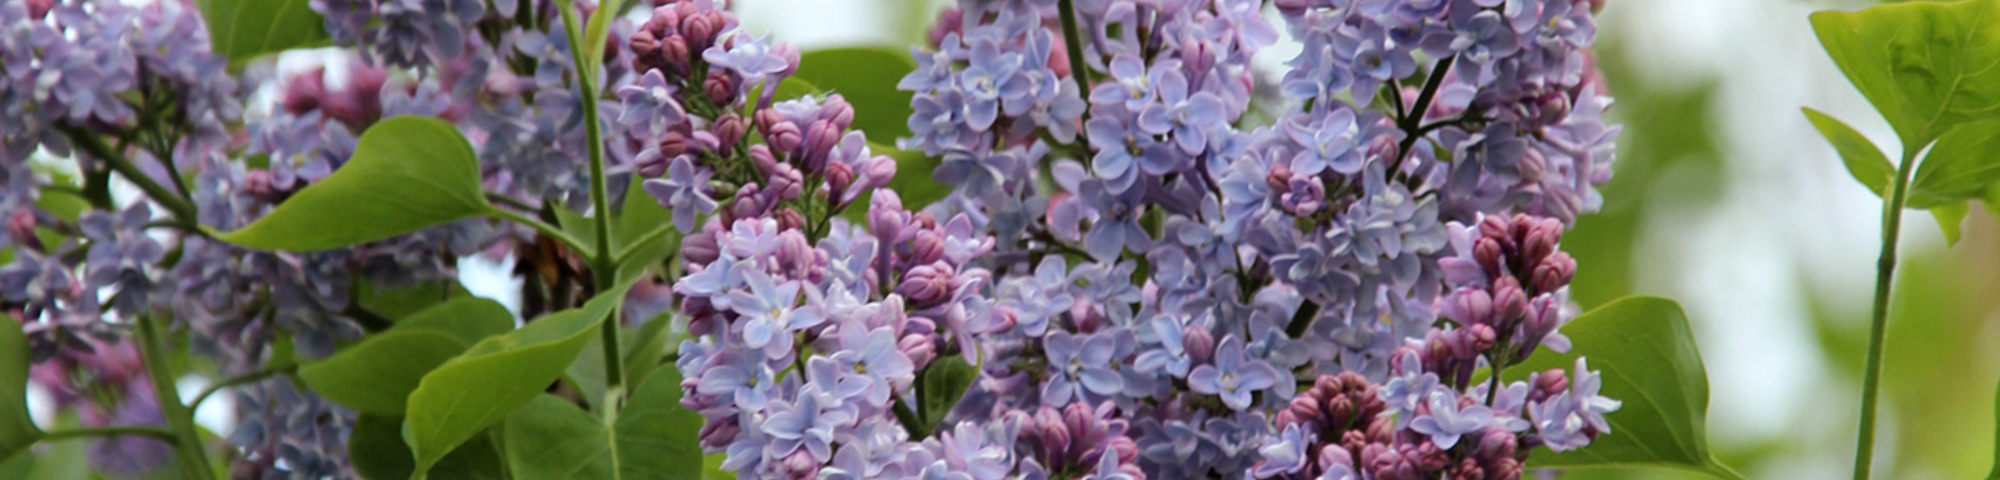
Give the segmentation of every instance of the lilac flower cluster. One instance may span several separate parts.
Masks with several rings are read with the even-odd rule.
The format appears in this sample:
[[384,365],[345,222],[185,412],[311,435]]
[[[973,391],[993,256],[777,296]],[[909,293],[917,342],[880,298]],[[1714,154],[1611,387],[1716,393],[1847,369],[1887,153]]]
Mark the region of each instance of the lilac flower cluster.
[[[752,221],[766,206],[739,212],[726,205],[684,252],[692,274],[676,286],[702,337],[681,349],[689,407],[705,412],[704,445],[730,454],[729,469],[782,478],[916,476],[936,456],[965,478],[1518,478],[1531,449],[1573,450],[1610,431],[1602,416],[1619,408],[1580,359],[1574,372],[1539,372],[1523,383],[1473,382],[1473,372],[1517,364],[1538,349],[1567,350],[1558,328],[1575,314],[1566,293],[1577,266],[1557,245],[1575,216],[1597,209],[1617,130],[1601,122],[1607,99],[1589,58],[1594,3],[1568,0],[1291,0],[1276,5],[1303,49],[1280,84],[1271,125],[1237,128],[1254,100],[1249,57],[1277,39],[1254,1],[1200,0],[1183,2],[1077,2],[967,1],[946,13],[901,88],[914,92],[906,147],[941,159],[933,178],[954,191],[913,218],[947,219],[940,248],[980,252],[932,270],[905,269],[881,226],[905,217],[877,191],[868,229],[815,235],[816,210]],[[898,406],[926,400],[906,384],[944,367],[927,353],[962,354],[979,377],[940,423],[894,426]],[[880,392],[868,366],[849,368],[834,358],[890,351],[893,344],[910,360]],[[687,168],[662,199],[705,208],[697,186],[729,175]],[[768,182],[792,185],[785,169],[761,168]],[[1071,40],[1056,20],[1073,12],[1079,35]],[[860,329],[885,330],[874,340],[849,339]]]

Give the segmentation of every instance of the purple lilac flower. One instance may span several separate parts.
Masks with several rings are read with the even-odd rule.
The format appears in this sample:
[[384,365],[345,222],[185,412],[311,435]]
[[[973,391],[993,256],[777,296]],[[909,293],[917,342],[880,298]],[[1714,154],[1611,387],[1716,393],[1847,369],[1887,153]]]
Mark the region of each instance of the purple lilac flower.
[[1486,407],[1474,404],[1460,409],[1459,404],[1459,397],[1451,390],[1435,389],[1428,395],[1428,415],[1421,415],[1410,422],[1411,430],[1428,436],[1440,449],[1449,449],[1456,445],[1461,436],[1484,430],[1493,418],[1491,410]]
[[1040,392],[1042,404],[1053,406],[1066,405],[1073,401],[1084,401],[1093,395],[1100,396],[1116,394],[1124,389],[1123,378],[1111,368],[1117,350],[1116,339],[1110,334],[1077,335],[1059,331],[1050,333],[1044,342],[1052,374]]
[[1245,409],[1250,405],[1253,393],[1270,388],[1281,379],[1279,372],[1265,361],[1246,358],[1242,342],[1232,334],[1222,340],[1216,350],[1213,364],[1196,367],[1188,376],[1189,387],[1194,392],[1221,396],[1224,403],[1234,409]]

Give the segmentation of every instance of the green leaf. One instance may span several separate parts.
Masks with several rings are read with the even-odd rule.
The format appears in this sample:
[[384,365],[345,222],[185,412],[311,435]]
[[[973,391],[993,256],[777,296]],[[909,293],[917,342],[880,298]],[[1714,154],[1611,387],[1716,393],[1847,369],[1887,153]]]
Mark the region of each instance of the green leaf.
[[426,330],[450,336],[466,345],[472,345],[492,336],[504,334],[514,330],[513,316],[499,303],[490,299],[466,296],[458,298],[425,310],[399,321],[392,331]]
[[736,480],[737,476],[732,472],[722,470],[721,466],[726,459],[726,455],[716,454],[714,455],[708,455],[704,457],[702,467],[701,480]]
[[1928,210],[1938,222],[1948,246],[1955,245],[1961,236],[1961,228],[1965,218],[1969,214],[1970,208],[1969,203],[1962,201],[1956,204],[1936,207]]
[[604,48],[609,38],[610,26],[622,10],[624,0],[603,0],[586,21],[582,46],[590,49],[582,50],[590,53],[584,56],[580,66],[591,76],[591,84],[601,89],[605,87],[604,83],[600,82]]
[[0,461],[25,450],[36,442],[42,434],[29,415],[26,394],[30,361],[30,353],[27,340],[19,323],[12,321],[0,321],[0,346]]
[[795,77],[811,82],[825,92],[841,94],[855,109],[853,128],[866,132],[869,138],[881,143],[893,143],[897,138],[909,136],[907,122],[911,114],[911,93],[895,88],[902,77],[918,68],[908,51],[894,48],[855,47],[820,50],[804,53]]
[[380,288],[364,281],[362,286],[355,292],[360,305],[370,311],[398,321],[449,300],[470,295],[456,279],[427,282],[415,286],[403,288]]
[[[414,460],[408,448],[401,439],[400,430],[403,420],[399,417],[364,414],[357,418],[348,440],[348,455],[356,471],[363,478],[370,480],[402,480],[410,478],[414,470]],[[448,479],[498,480],[507,479],[499,448],[490,440],[497,434],[492,431],[475,437],[450,453],[431,470],[431,478]]]
[[1568,355],[1541,349],[1522,364],[1507,369],[1502,377],[1511,381],[1524,379],[1533,373],[1554,369],[1570,371],[1577,357],[1587,357],[1591,369],[1602,371],[1602,395],[1622,401],[1621,409],[1606,416],[1612,431],[1598,438],[1590,447],[1560,454],[1538,450],[1529,460],[1529,468],[1580,468],[1626,466],[1667,467],[1699,471],[1726,478],[1740,478],[1714,459],[1708,449],[1705,424],[1709,392],[1705,371],[1683,311],[1671,300],[1649,297],[1626,297],[1587,313],[1564,326],[1561,331],[1576,345]]
[[328,38],[321,15],[309,8],[307,0],[199,0],[197,4],[209,29],[211,45],[215,53],[228,59],[231,70],[241,68],[246,61],[259,56],[291,49],[324,43]]
[[938,425],[968,390],[979,375],[978,369],[957,356],[945,356],[937,359],[924,369],[920,378],[921,420],[926,431],[936,431]]
[[631,247],[633,243],[643,239],[658,229],[675,229],[670,210],[660,206],[657,200],[642,189],[642,180],[636,176],[627,185],[623,203],[615,219],[614,250],[622,253],[630,251],[628,256],[620,259],[618,278],[622,281],[644,273],[649,268],[663,262],[678,249],[680,235],[678,230],[655,236],[643,246]]
[[[810,95],[815,95],[822,92],[813,84],[794,75],[786,78],[779,83],[773,97],[773,102],[777,102],[801,98]],[[761,97],[764,85],[760,83],[750,87],[747,98],[754,104]]]
[[1879,197],[1884,196],[1895,176],[1895,167],[1873,143],[1843,122],[1811,108],[1801,108],[1805,115],[1819,132],[1837,151],[1851,176]]
[[1987,187],[1984,194],[1981,199],[1985,210],[1997,220],[2000,220],[2000,181]]
[[451,124],[432,118],[401,116],[379,122],[362,135],[353,158],[326,179],[305,188],[258,221],[241,230],[217,236],[221,241],[261,250],[310,251],[335,249],[389,238],[462,219],[479,216],[491,209],[481,189],[481,178],[472,148]]
[[682,377],[676,368],[660,368],[645,377],[634,392],[630,401],[620,413],[616,427],[618,449],[621,453],[620,472],[624,479],[656,479],[675,480],[693,478],[700,474],[702,456],[698,436],[703,420],[697,413],[680,407]]
[[402,435],[414,453],[418,472],[425,471],[459,444],[506,418],[508,413],[527,404],[554,382],[574,359],[607,316],[611,315],[632,284],[628,282],[601,293],[581,307],[544,316],[506,335],[487,338],[424,377],[418,389],[410,395]]
[[428,373],[465,351],[466,344],[445,333],[433,330],[404,330],[399,328],[369,338],[322,361],[306,364],[299,369],[298,376],[315,392],[334,403],[365,413],[381,415],[401,415],[405,411],[406,401]]
[[[667,322],[655,320],[635,332],[630,329],[620,335],[621,349],[629,389],[633,380],[642,379],[656,367],[661,357],[663,339],[656,325]],[[596,407],[603,400],[605,388],[605,369],[601,336],[592,336],[580,354],[571,363],[565,373],[572,386],[577,389],[581,398],[588,404]]]
[[542,395],[508,417],[505,430],[507,456],[517,478],[543,479],[688,479],[699,475],[701,454],[697,438],[701,417],[678,407],[680,378],[674,369],[661,369],[644,381],[613,424],[600,421],[571,403],[550,395]]
[[2000,181],[2000,119],[1965,123],[1945,133],[1930,150],[1912,178],[1907,202],[1910,208],[1925,209],[1941,206],[1959,204],[1982,196],[1987,186]]
[[2000,11],[1995,0],[1973,0],[1950,3],[1915,2],[1876,6],[1856,12],[1821,11],[1810,15],[1811,23],[1824,48],[1849,79],[1895,129],[1905,151],[1917,151],[1958,124],[1991,116],[2000,102],[2000,38]]

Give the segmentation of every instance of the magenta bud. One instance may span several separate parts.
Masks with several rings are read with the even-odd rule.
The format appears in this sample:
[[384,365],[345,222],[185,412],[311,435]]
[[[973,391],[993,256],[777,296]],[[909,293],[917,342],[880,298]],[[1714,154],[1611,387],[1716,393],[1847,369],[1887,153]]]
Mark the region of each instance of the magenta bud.
[[[1479,352],[1489,351],[1497,344],[1497,334],[1491,326],[1484,324],[1476,324],[1464,330],[1462,335],[1467,336],[1472,350]],[[1468,355],[1460,358],[1468,358],[1472,355]]]
[[753,116],[754,126],[761,132],[769,132],[778,124],[788,121],[784,115],[776,110],[767,108],[756,111]]
[[809,450],[801,448],[779,461],[776,470],[781,477],[792,480],[803,480],[818,478],[820,462],[811,455]]
[[1473,288],[1466,288],[1453,292],[1442,301],[1439,306],[1439,314],[1462,325],[1488,324],[1492,322],[1493,312],[1493,301],[1490,294],[1484,290]]
[[[1309,395],[1301,395],[1295,397],[1289,402],[1287,408],[1280,413],[1290,416],[1293,423],[1301,424],[1301,428],[1305,428],[1309,425],[1316,424],[1321,420],[1321,412],[1319,400]],[[1279,422],[1280,427],[1285,426],[1286,422]]]
[[921,308],[937,304],[946,299],[949,293],[950,276],[933,265],[918,265],[905,274],[902,282],[893,292],[909,301],[912,306]]
[[851,129],[854,115],[854,110],[850,103],[845,101],[844,97],[837,93],[826,98],[822,103],[819,115],[821,119],[829,121],[840,131]]
[[1183,347],[1192,364],[1206,364],[1212,359],[1215,346],[1215,341],[1212,334],[1205,328],[1188,327],[1183,330]]
[[283,110],[296,115],[302,115],[320,106],[321,98],[325,95],[324,82],[324,67],[319,67],[293,76],[290,81],[285,84],[282,103]]
[[830,152],[837,147],[841,139],[842,132],[830,120],[820,120],[812,123],[806,131],[803,156],[803,166],[807,172],[823,172]]
[[758,144],[750,147],[747,153],[753,165],[762,173],[767,176],[773,175],[777,172],[779,165],[775,156],[766,145]]
[[710,101],[717,105],[731,105],[736,95],[736,85],[733,79],[720,72],[712,72],[703,83],[704,93]]
[[698,265],[706,265],[719,257],[720,251],[715,235],[718,229],[710,228],[705,228],[700,231],[685,238],[681,245],[681,255],[688,263]]
[[1535,265],[1556,251],[1563,232],[1563,225],[1557,220],[1550,218],[1545,218],[1533,224],[1528,231],[1522,246],[1522,265]]
[[898,170],[898,165],[894,159],[886,156],[875,156],[865,165],[862,174],[868,180],[863,188],[875,188],[887,186],[896,175]]
[[1473,248],[1473,257],[1488,278],[1497,278],[1510,275],[1504,263],[1504,252],[1501,243],[1493,237],[1479,237],[1475,242]]
[[1518,280],[1511,276],[1500,276],[1494,284],[1493,301],[1497,323],[1504,327],[1510,327],[1521,318],[1526,309],[1528,299]]
[[1563,393],[1569,389],[1569,381],[1562,369],[1557,368],[1541,372],[1534,376],[1529,401],[1541,401]]
[[759,195],[761,191],[760,187],[755,182],[741,186],[734,197],[729,209],[735,219],[759,217],[765,210]]
[[30,209],[20,209],[7,219],[6,232],[16,242],[24,244],[37,245],[35,248],[39,249],[39,238],[33,233],[38,223]]
[[680,33],[687,38],[691,48],[698,45],[704,50],[714,41],[717,25],[711,23],[713,17],[704,12],[683,18],[680,25]]
[[830,198],[839,203],[845,204],[838,201],[853,183],[855,179],[852,170],[844,163],[833,163],[826,166],[824,174],[828,184]]
[[868,220],[869,229],[878,241],[885,245],[895,242],[908,225],[909,219],[908,213],[902,209],[900,198],[891,190],[877,191],[872,197],[869,211]]
[[793,208],[783,208],[774,213],[774,217],[778,221],[780,229],[787,230],[799,230],[803,228],[806,222],[803,216]]
[[672,66],[676,72],[688,72],[691,58],[691,50],[684,37],[675,34],[659,42],[658,56],[667,65]]
[[1517,442],[1514,434],[1505,428],[1490,428],[1481,435],[1476,453],[1480,457],[1488,459],[1496,459],[1513,457],[1517,451]]
[[1505,217],[1497,215],[1486,215],[1479,223],[1478,228],[1481,236],[1503,241],[1513,238],[1511,232],[1512,226],[1509,220]]
[[898,343],[899,350],[911,359],[912,363],[920,368],[936,358],[934,338],[920,334],[911,334],[901,338]]
[[763,132],[766,143],[777,153],[789,155],[796,155],[804,140],[804,134],[796,123],[786,121],[782,121],[774,124]]
[[1271,170],[1266,177],[1267,186],[1273,194],[1277,194],[1281,195],[1289,192],[1291,182],[1292,172],[1284,162],[1273,166]]
[[942,258],[944,247],[943,239],[934,229],[923,229],[918,231],[912,236],[910,244],[911,248],[910,261],[915,264],[926,264],[936,262]]
[[746,132],[746,126],[742,117],[734,114],[727,114],[715,120],[710,130],[715,136],[722,149],[726,151],[741,141]]
[[686,134],[676,130],[669,130],[661,139],[657,147],[661,157],[670,159],[688,153],[690,142]]
[[[740,428],[737,422],[706,422],[698,434],[698,438],[702,445],[717,448],[723,448],[734,442],[740,432]],[[683,407],[693,411],[699,409],[701,405],[688,405],[695,396],[689,395],[682,398]]]
[[1565,252],[1558,251],[1546,258],[1535,269],[1532,275],[1532,282],[1536,292],[1554,292],[1568,285],[1573,279],[1577,268],[1576,261]]

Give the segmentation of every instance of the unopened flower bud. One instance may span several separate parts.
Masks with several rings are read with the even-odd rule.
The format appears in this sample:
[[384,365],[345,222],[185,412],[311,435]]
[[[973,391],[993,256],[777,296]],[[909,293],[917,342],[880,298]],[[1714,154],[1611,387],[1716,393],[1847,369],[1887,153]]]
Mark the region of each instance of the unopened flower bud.
[[926,264],[936,262],[942,259],[944,251],[944,241],[942,237],[936,230],[924,229],[916,232],[911,239],[911,251],[910,262],[918,264]]
[[1278,163],[1272,167],[1271,171],[1267,175],[1265,180],[1268,187],[1273,194],[1280,194],[1288,193],[1291,183],[1292,172],[1285,163]]
[[772,175],[778,171],[779,165],[775,156],[766,145],[759,144],[757,145],[752,145],[747,152],[750,159],[759,172],[765,175]]
[[732,113],[724,115],[716,120],[709,129],[715,136],[722,150],[726,152],[742,140],[747,130],[743,118]]
[[1482,324],[1476,324],[1464,330],[1462,335],[1467,336],[1468,342],[1474,351],[1479,352],[1489,351],[1497,344],[1497,334],[1493,328],[1488,325]]
[[822,101],[820,112],[820,119],[828,121],[839,131],[846,131],[851,128],[854,116],[854,110],[850,103],[845,100],[843,96],[834,94]]
[[703,84],[704,93],[710,101],[718,105],[731,105],[737,93],[737,86],[734,79],[720,72],[711,72]]
[[898,343],[898,347],[901,352],[911,359],[912,363],[920,367],[929,363],[936,358],[934,338],[921,334],[911,334],[901,338]]
[[719,257],[720,249],[716,240],[717,229],[705,228],[700,231],[686,237],[681,244],[681,255],[688,263],[696,265],[706,265]]
[[1536,265],[1555,251],[1563,233],[1563,226],[1560,221],[1550,218],[1544,218],[1534,223],[1524,239],[1521,261],[1523,265]]
[[1501,276],[1495,281],[1493,289],[1493,301],[1497,325],[1504,328],[1511,328],[1521,317],[1525,313],[1528,299],[1518,280],[1511,276]]
[[803,165],[805,171],[818,173],[823,171],[830,152],[837,146],[841,139],[841,132],[830,120],[821,120],[813,122],[807,129],[804,138]]
[[1504,252],[1500,241],[1491,236],[1476,239],[1473,249],[1473,257],[1489,279],[1499,278],[1510,275],[1504,263]]
[[783,478],[794,480],[804,480],[817,478],[819,471],[820,461],[814,458],[807,449],[801,448],[780,460],[776,468],[778,474]]
[[947,273],[932,265],[918,265],[905,274],[901,283],[893,292],[908,300],[913,307],[921,308],[937,304],[948,298],[950,277]]
[[1189,326],[1183,330],[1183,347],[1192,364],[1207,364],[1213,356],[1215,341],[1208,329]]
[[1453,292],[1441,301],[1439,307],[1439,314],[1446,318],[1457,322],[1462,326],[1492,323],[1494,310],[1492,297],[1487,291],[1475,288],[1464,288]]
[[797,154],[802,143],[804,134],[796,123],[781,120],[762,132],[766,142],[776,153],[791,155]]
[[1576,261],[1566,253],[1558,251],[1541,262],[1535,269],[1532,275],[1532,282],[1536,292],[1554,292],[1570,284],[1574,277],[1577,266]]

